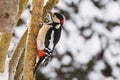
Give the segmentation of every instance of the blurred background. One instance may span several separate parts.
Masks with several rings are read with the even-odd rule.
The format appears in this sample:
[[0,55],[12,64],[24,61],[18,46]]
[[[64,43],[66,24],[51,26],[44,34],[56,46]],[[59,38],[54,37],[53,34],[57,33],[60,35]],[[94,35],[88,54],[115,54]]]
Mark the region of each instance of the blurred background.
[[[56,48],[54,52],[54,56],[53,58],[46,67],[42,67],[41,70],[41,74],[42,80],[120,80],[120,0],[60,0],[60,1],[52,11],[54,12],[58,12],[64,15],[66,20],[65,19],[65,24],[63,25],[63,29],[61,39]],[[31,1],[30,3],[29,1],[28,5],[22,15],[20,20],[15,29],[10,46],[8,54],[9,56],[10,57],[14,47],[17,43],[18,40],[23,33],[26,27],[26,25],[29,19],[29,14]]]

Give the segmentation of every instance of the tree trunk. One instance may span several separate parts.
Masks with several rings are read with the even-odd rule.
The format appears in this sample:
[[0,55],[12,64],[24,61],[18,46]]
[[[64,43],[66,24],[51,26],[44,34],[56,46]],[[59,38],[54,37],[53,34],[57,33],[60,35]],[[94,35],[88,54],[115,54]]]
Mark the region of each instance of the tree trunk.
[[26,44],[25,52],[24,67],[24,72],[23,70],[24,75],[23,80],[34,80],[33,73],[34,68],[36,60],[37,49],[36,45],[36,41],[35,37],[37,37],[38,32],[40,28],[41,27],[39,27],[42,20],[41,17],[42,17],[43,5],[44,0],[33,0],[32,3],[32,8],[30,18],[30,20],[27,27],[28,27],[28,30]]
[[14,30],[16,22],[16,18],[18,7],[18,0],[0,0],[0,32],[2,33],[0,39],[0,72],[3,72],[4,70],[4,66],[6,55],[9,45],[13,30]]

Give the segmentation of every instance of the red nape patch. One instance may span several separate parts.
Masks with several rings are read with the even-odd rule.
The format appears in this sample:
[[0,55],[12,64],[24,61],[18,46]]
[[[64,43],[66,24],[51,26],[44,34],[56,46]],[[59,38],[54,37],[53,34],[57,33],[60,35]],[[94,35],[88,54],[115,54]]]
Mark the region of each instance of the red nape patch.
[[43,57],[44,53],[44,51],[40,50],[38,50],[38,58],[39,58]]
[[65,20],[60,20],[60,24],[61,22],[63,25],[64,21]]

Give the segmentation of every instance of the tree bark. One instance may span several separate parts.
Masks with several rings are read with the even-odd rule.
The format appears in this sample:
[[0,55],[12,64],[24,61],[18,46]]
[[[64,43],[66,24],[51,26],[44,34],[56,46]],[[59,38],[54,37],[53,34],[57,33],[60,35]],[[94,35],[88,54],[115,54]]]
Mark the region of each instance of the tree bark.
[[28,0],[19,0],[19,8],[17,16],[17,22],[18,22],[22,13],[26,6],[28,2]]
[[39,27],[42,20],[42,18],[43,4],[44,0],[33,0],[32,3],[32,8],[30,18],[30,20],[28,24],[28,30],[26,44],[25,52],[24,65],[24,70],[23,71],[24,75],[23,80],[34,80],[33,73],[34,68],[36,60],[36,58],[37,50],[35,37],[37,37],[38,32],[40,28],[41,27]]
[[4,70],[4,64],[6,56],[6,55],[10,41],[12,34],[13,30],[14,30],[16,22],[16,18],[18,7],[18,0],[0,0],[0,31],[2,34],[1,33],[0,44],[0,52],[1,50],[0,55],[0,72],[3,72]]
[[[9,80],[13,80],[14,78],[16,68],[19,61],[19,59],[21,55],[23,52],[21,52],[25,49],[26,37],[28,35],[24,35],[27,34],[27,30],[25,30],[25,31],[21,37],[18,42],[18,44],[16,44],[16,46],[13,51],[12,56],[9,63]],[[27,4],[28,0],[19,0],[19,8],[17,16],[17,20],[16,25],[17,23],[18,22],[21,15],[23,11]]]
[[0,72],[4,72],[5,61],[6,57],[7,50],[9,46],[10,39],[12,35],[12,33],[2,33],[0,39]]
[[22,53],[17,66],[15,74],[14,80],[23,80],[23,69],[24,61],[24,57],[25,49]]
[[23,52],[25,48],[26,39],[27,35],[24,34],[27,34],[27,30],[26,29],[23,35],[22,35],[18,42],[19,42],[14,49],[13,54],[12,52],[12,56],[9,63],[9,80],[14,80],[14,77],[16,69],[17,66],[21,55]]

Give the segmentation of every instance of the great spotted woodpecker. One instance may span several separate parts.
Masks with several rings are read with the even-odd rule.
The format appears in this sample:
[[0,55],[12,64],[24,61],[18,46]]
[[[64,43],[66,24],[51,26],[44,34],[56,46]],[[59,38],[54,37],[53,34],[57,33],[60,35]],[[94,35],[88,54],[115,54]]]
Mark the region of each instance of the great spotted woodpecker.
[[36,71],[39,67],[40,63],[42,62],[46,64],[47,64],[51,56],[56,45],[60,39],[61,34],[62,26],[64,22],[64,19],[62,15],[58,13],[54,13],[50,12],[49,13],[51,19],[48,23],[43,25],[42,27],[39,31],[37,38],[37,42],[38,56],[39,60],[36,65],[35,70]]

